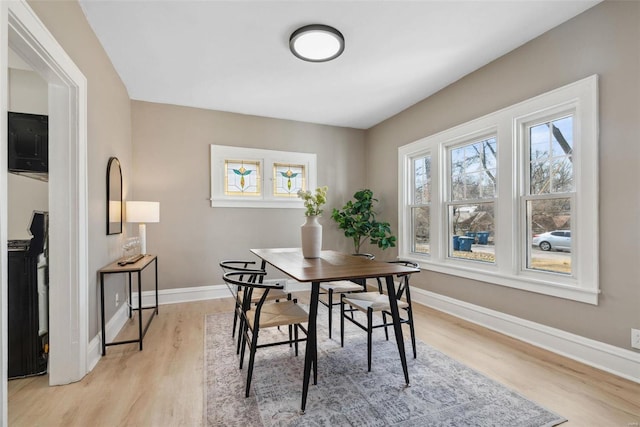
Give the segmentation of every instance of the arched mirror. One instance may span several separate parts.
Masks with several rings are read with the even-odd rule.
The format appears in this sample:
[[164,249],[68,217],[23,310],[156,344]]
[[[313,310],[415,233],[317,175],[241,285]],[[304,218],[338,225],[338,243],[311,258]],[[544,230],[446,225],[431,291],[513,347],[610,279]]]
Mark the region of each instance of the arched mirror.
[[118,234],[122,233],[123,204],[122,201],[122,174],[119,160],[115,157],[111,157],[108,162],[107,173],[107,235]]

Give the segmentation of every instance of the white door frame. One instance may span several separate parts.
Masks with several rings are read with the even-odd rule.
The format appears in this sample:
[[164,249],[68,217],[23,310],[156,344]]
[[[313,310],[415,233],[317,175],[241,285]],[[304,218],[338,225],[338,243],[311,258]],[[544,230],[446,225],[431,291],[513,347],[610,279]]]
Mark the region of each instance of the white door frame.
[[[49,246],[50,250],[49,325],[50,352],[49,357],[49,385],[64,384],[80,380],[87,372],[88,324],[88,259],[87,194],[87,82],[83,74],[24,0],[0,2],[0,135],[7,135],[8,52],[9,46],[49,84]],[[7,425],[7,182],[7,137],[0,137],[0,227],[1,315],[0,343],[2,350],[2,386],[0,393],[2,408],[2,425]]]

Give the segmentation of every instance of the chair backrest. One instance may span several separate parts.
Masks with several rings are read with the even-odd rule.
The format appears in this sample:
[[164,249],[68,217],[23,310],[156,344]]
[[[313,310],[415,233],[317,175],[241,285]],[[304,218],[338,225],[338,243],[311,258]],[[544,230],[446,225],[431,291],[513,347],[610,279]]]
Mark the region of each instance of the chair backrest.
[[[401,273],[397,275],[399,280],[398,285],[395,291],[396,293],[396,299],[400,300],[404,295],[408,303],[412,302],[411,301],[409,283],[409,279],[412,273]],[[402,260],[398,260],[394,261],[390,261],[389,263],[402,265],[418,269],[419,265],[415,262]],[[383,293],[383,287],[381,278],[378,277],[377,280],[380,293]]]
[[243,271],[232,271],[224,273],[223,276],[224,281],[229,285],[235,286],[239,289],[244,289],[243,309],[247,311],[250,307],[252,299],[252,294],[255,289],[264,289],[264,291],[256,306],[256,311],[259,313],[263,303],[266,301],[269,290],[274,289],[284,289],[284,285],[276,283],[270,284],[262,283],[262,279],[266,273],[262,270]]

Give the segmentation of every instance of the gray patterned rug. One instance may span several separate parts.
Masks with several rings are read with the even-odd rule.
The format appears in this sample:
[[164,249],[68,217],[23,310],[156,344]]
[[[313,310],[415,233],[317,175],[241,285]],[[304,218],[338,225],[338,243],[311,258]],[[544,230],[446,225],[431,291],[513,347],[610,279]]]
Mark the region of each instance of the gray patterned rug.
[[[419,356],[413,360],[409,340],[405,338],[411,387],[406,388],[395,340],[386,341],[382,329],[374,330],[372,372],[367,372],[366,333],[347,322],[345,330],[345,347],[341,348],[339,342],[339,323],[334,326],[334,339],[328,340],[326,307],[320,306],[318,316],[318,385],[310,385],[305,416],[299,414],[301,398],[304,358],[304,344],[298,357],[286,345],[258,349],[250,398],[244,398],[246,367],[240,372],[231,332],[232,314],[207,315],[205,321],[205,414],[208,426],[479,426],[529,427],[555,426],[566,420],[421,342],[417,343]],[[285,332],[274,330],[261,331],[261,341]]]

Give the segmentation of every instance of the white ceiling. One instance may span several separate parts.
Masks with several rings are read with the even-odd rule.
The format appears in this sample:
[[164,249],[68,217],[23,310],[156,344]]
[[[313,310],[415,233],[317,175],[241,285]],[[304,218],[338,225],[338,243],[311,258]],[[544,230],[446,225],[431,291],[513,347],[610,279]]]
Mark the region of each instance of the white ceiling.
[[[84,13],[122,79],[132,99],[324,124],[366,129],[396,114],[486,64],[598,3],[601,0],[405,1],[195,1],[188,0],[157,1],[80,0]],[[342,56],[328,63],[310,63],[299,60],[289,52],[288,37],[298,27],[313,23],[332,25],[344,34],[347,45]]]

